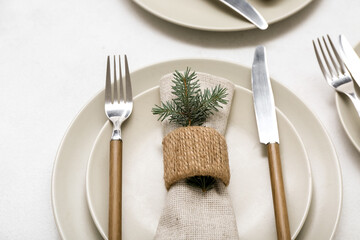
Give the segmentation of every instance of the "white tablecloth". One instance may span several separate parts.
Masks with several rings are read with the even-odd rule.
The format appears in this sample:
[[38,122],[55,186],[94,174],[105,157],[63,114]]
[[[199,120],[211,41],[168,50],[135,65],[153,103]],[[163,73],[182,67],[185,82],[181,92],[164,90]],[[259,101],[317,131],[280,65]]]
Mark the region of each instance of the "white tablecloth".
[[336,148],[342,169],[344,194],[342,213],[335,239],[360,239],[360,156],[347,137],[338,118],[335,106],[334,91],[326,85],[315,58],[311,40],[320,35],[329,34],[335,37],[340,33],[345,34],[353,45],[360,43],[360,1],[352,0],[316,0],[302,11],[291,17],[269,27],[266,31],[254,30],[230,33],[215,33],[192,30],[170,24],[147,13],[129,0],[76,0],[49,1],[45,0],[13,0],[0,2],[0,187],[0,239],[59,239],[51,207],[50,186],[52,169],[55,155],[60,142],[70,122],[88,100],[104,87],[105,67],[105,58],[107,54],[128,53],[132,71],[157,62],[181,58],[212,58],[233,61],[251,67],[255,45],[262,44],[267,47],[270,73],[272,77],[286,86],[296,94],[314,111],[326,128]]

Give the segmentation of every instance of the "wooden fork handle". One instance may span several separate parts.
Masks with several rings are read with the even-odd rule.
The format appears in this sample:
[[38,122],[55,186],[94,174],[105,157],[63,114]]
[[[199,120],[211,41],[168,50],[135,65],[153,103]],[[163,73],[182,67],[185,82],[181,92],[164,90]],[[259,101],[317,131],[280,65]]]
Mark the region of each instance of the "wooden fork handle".
[[122,220],[121,222],[122,216],[122,140],[111,140],[110,145],[110,161],[109,196],[109,215],[108,236],[109,240],[122,240]]
[[280,157],[279,144],[277,143],[269,143],[267,146],[268,152],[268,156],[270,173],[272,192],[274,209],[275,215],[277,234],[278,240],[291,240],[288,216],[285,193],[283,180],[282,173],[281,161]]

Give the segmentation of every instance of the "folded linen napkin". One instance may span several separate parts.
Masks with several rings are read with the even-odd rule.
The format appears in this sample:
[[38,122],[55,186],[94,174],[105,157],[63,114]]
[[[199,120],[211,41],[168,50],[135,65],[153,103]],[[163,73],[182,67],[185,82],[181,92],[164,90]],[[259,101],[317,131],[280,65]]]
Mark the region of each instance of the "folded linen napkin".
[[[225,133],[228,118],[231,107],[231,103],[234,91],[234,85],[228,80],[203,73],[197,73],[197,77],[202,90],[206,88],[212,89],[219,84],[227,89],[227,97],[228,103],[220,108],[218,112],[214,112],[203,125],[208,128],[199,127],[196,131],[205,129],[207,134],[207,128],[215,129],[216,134],[209,133],[213,138],[209,139],[205,137],[206,145],[212,145],[206,151],[215,151],[216,159],[210,160],[217,162],[214,166],[207,164],[201,164],[191,171],[197,171],[204,172],[204,168],[208,169],[205,172],[217,178],[214,188],[205,192],[201,189],[190,185],[186,183],[185,179],[180,179],[184,175],[189,174],[188,168],[180,170],[185,174],[171,174],[179,170],[178,165],[176,171],[171,172],[169,169],[178,163],[164,163],[165,172],[164,177],[168,191],[165,205],[158,226],[155,239],[160,240],[182,240],[186,239],[201,240],[239,240],[235,217],[230,198],[226,186],[229,182],[230,176],[226,150],[226,159],[221,159],[224,154],[224,149],[217,148],[211,144],[218,141],[225,141],[223,137]],[[168,74],[160,79],[160,96],[162,103],[171,100],[174,96],[171,92],[173,74]],[[163,125],[165,139],[179,127],[178,125],[171,123],[167,120],[164,120]],[[168,155],[174,154],[170,151],[164,152],[164,159]],[[176,136],[183,136],[189,133],[184,133],[180,129],[180,133]],[[175,138],[174,142],[183,140]],[[192,153],[198,149],[192,148]]]

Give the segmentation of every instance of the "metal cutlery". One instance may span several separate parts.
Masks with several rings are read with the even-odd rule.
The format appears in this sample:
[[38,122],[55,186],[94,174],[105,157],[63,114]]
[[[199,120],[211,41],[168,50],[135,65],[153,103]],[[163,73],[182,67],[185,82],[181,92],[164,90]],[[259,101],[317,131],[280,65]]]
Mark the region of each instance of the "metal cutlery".
[[356,85],[355,86],[355,94],[356,92],[358,99],[360,96],[360,87],[359,89],[360,83],[360,59],[359,57],[348,41],[344,35],[340,35],[339,38],[339,44],[340,48],[339,49],[340,55],[346,66]]
[[338,92],[345,95],[350,99],[360,117],[360,102],[357,97],[356,92],[354,87],[354,83],[339,54],[330,37],[327,34],[327,39],[323,36],[320,40],[318,37],[316,41],[313,40],[313,44],[317,60],[319,64],[321,70],[328,84],[332,87]]
[[121,125],[131,114],[133,106],[132,91],[128,63],[126,54],[124,58],[125,64],[125,86],[124,88],[122,73],[120,55],[118,58],[118,62],[114,55],[113,86],[111,83],[111,71],[110,56],[107,57],[106,86],[105,84],[105,111],[106,115],[113,125],[113,131],[110,143],[110,161],[109,194],[109,214],[108,237],[109,240],[120,240],[122,236],[122,148]]
[[218,0],[229,7],[241,15],[256,26],[257,27],[262,30],[268,29],[268,25],[266,21],[260,13],[250,4],[247,1],[243,0]]
[[278,240],[291,240],[288,216],[282,172],[279,145],[279,136],[273,94],[268,71],[266,59],[266,52],[265,47],[259,45],[256,49],[252,69],[252,73],[251,77],[255,112],[256,119],[260,141],[267,146],[269,166],[271,182],[273,201],[277,233]]

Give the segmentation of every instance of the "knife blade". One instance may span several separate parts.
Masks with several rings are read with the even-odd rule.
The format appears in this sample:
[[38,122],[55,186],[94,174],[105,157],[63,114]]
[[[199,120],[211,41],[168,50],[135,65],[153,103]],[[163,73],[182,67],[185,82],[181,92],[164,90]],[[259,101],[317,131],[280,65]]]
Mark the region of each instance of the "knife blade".
[[260,142],[267,146],[272,193],[277,234],[278,239],[285,240],[291,240],[288,216],[286,203],[286,199],[283,180],[279,144],[279,136],[275,108],[275,104],[266,61],[266,49],[262,46],[258,46],[255,51],[254,59],[252,67],[252,73],[251,77],[253,94],[254,106],[257,125]]
[[344,35],[340,35],[339,37],[340,53],[341,57],[343,60],[345,64],[346,68],[347,68],[356,84],[355,83],[355,88],[357,96],[360,98],[360,59],[359,57],[348,41]]
[[279,143],[279,139],[277,121],[275,110],[275,105],[271,86],[268,71],[266,60],[266,55],[265,48],[261,46],[256,48],[252,70],[252,85],[254,100],[254,104],[260,142],[264,144],[273,143]]
[[260,13],[250,4],[244,0],[218,0],[229,7],[241,15],[260,29],[264,30],[268,28],[268,25],[266,21]]

